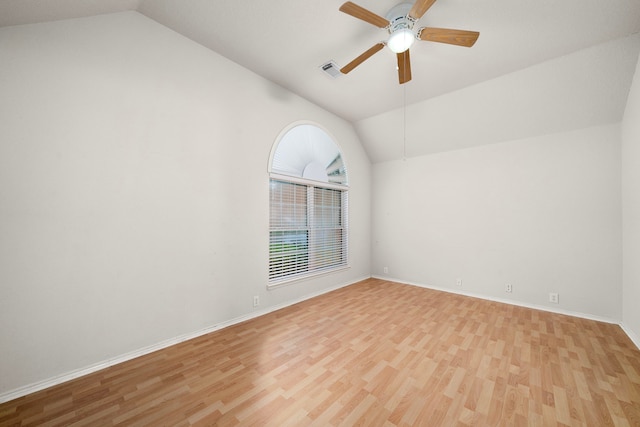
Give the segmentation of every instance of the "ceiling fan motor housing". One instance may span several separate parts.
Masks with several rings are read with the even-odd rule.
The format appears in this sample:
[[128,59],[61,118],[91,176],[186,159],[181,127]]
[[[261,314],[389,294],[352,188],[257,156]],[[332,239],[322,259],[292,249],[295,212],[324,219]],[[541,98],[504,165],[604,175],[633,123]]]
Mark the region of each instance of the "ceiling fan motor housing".
[[413,19],[409,18],[408,14],[411,9],[413,5],[410,3],[400,3],[392,8],[386,15],[385,17],[389,20],[390,24],[388,30],[390,34],[392,34],[397,31],[401,29],[407,29],[412,30],[415,22]]
[[408,15],[413,5],[410,3],[400,3],[391,9],[385,16],[390,22],[388,29],[390,36],[387,43],[388,46],[393,52],[398,53],[402,52],[408,49],[416,38],[416,33],[412,30],[416,20],[411,19]]

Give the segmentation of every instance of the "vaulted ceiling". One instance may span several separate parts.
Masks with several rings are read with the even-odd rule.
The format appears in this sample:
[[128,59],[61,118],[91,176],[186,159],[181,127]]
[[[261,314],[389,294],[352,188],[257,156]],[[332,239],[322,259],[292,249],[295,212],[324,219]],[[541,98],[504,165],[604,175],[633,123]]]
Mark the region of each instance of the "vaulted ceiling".
[[[419,22],[419,26],[445,27],[480,31],[480,37],[473,48],[419,41],[411,48],[412,80],[403,86],[398,84],[395,55],[386,48],[348,74],[330,78],[319,67],[330,59],[342,67],[374,44],[386,40],[386,32],[338,11],[343,0],[37,0],[0,0],[0,26],[16,25],[135,10],[353,123],[374,162],[532,136],[620,121],[640,50],[640,3],[636,0],[535,0],[438,0]],[[382,16],[398,2],[394,0],[355,0],[358,4]]]

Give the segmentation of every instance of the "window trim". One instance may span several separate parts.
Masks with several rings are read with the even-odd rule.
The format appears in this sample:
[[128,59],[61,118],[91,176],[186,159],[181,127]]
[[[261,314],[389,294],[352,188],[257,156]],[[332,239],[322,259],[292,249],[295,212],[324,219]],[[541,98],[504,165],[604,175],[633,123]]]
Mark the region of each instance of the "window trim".
[[270,180],[284,181],[302,185],[312,185],[316,187],[345,191],[349,191],[349,186],[347,185],[328,182],[317,181],[303,178],[286,175],[275,173],[270,173],[269,176]]
[[[351,267],[351,255],[349,249],[349,196],[348,163],[344,156],[344,152],[330,131],[320,124],[305,119],[291,123],[283,128],[276,138],[270,152],[267,168],[268,172],[268,181],[269,205],[271,211],[271,192],[270,188],[271,180],[275,180],[304,185],[309,185],[319,188],[338,190],[342,192],[342,203],[341,207],[344,220],[344,262],[337,266],[318,269],[311,272],[302,272],[272,279],[269,277],[271,251],[267,247],[267,261],[265,270],[267,274],[267,289],[271,289],[292,284],[303,281],[346,270]],[[274,169],[274,159],[280,143],[290,131],[299,126],[305,125],[313,126],[324,132],[337,148],[343,163],[345,174],[344,183],[319,181],[294,175],[290,175]],[[271,217],[269,217],[268,234],[267,242],[270,246],[271,240]]]

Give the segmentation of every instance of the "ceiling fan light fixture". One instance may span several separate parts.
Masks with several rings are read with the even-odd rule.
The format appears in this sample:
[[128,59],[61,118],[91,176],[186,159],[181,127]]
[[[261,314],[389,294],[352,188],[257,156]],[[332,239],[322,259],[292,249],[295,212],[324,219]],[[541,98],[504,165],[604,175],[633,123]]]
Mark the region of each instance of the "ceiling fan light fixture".
[[345,66],[340,69],[341,74],[347,74],[386,46],[396,54],[399,84],[404,84],[411,80],[411,70],[409,49],[415,40],[443,43],[467,47],[473,46],[480,33],[476,31],[472,31],[430,27],[423,27],[414,31],[415,25],[435,2],[437,0],[414,0],[413,3],[405,2],[397,4],[383,17],[350,1],[346,1],[338,10],[360,20],[373,25],[388,32],[389,36],[386,42],[379,42],[361,54]]
[[393,32],[390,36],[387,42],[387,46],[395,53],[401,53],[409,49],[415,40],[415,35],[412,30],[406,28],[402,28]]

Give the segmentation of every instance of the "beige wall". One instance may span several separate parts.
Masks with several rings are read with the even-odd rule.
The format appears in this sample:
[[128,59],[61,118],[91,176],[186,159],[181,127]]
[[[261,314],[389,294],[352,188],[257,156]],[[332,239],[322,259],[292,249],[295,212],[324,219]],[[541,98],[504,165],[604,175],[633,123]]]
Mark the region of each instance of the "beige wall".
[[622,177],[623,201],[623,325],[636,344],[640,347],[640,311],[639,307],[640,299],[640,62],[639,60],[632,86],[629,95],[622,126]]
[[[0,29],[0,302],[0,396],[118,359],[138,351],[370,276],[370,163],[350,124],[133,11],[90,18]],[[283,128],[301,119],[318,123],[337,139],[349,164],[351,269],[267,292],[268,238],[268,161],[272,144]],[[258,309],[252,307],[253,295],[261,296]]]
[[[373,168],[373,239],[372,272],[377,276],[396,278],[403,281],[527,305],[575,313],[619,322],[622,313],[621,260],[620,125],[608,125],[552,135],[377,164]],[[549,292],[559,292],[560,304],[553,304],[548,301]],[[506,283],[513,284],[513,293],[505,293]],[[462,287],[457,286],[457,278],[462,278]]]

